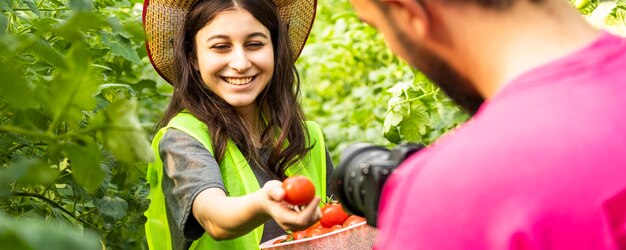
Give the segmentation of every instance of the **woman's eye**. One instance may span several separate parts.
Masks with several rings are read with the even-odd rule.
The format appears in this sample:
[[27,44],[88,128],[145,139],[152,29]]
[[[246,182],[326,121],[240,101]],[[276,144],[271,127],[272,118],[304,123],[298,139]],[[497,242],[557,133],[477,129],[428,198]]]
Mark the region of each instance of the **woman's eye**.
[[217,50],[220,51],[227,50],[231,47],[229,45],[225,44],[217,44],[212,46],[211,45],[211,49]]
[[256,49],[257,48],[262,48],[265,44],[261,42],[252,42],[254,43],[249,43],[247,46],[250,48]]

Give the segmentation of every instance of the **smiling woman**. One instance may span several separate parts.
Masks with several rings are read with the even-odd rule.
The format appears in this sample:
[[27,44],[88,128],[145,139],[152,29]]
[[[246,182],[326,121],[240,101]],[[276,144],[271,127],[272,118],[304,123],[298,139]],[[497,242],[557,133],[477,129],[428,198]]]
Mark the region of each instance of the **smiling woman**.
[[270,80],[274,69],[274,59],[272,43],[268,29],[255,19],[250,12],[240,8],[236,8],[223,12],[197,33],[195,41],[196,42],[198,71],[199,71],[203,81],[211,91],[231,105],[241,114],[254,114],[256,106],[255,99],[262,92]]
[[[150,249],[256,249],[261,242],[283,234],[285,230],[299,230],[309,226],[319,219],[321,213],[318,206],[321,196],[329,196],[326,186],[333,169],[320,128],[316,123],[305,120],[298,102],[299,81],[294,62],[301,50],[311,27],[315,10],[315,0],[274,1],[266,0],[184,0],[177,1],[160,0],[153,3],[147,1],[144,8],[144,26],[149,38],[147,46],[154,68],[174,86],[174,94],[153,141],[152,147],[158,159],[149,165],[147,176],[150,186],[151,203],[147,213],[146,236]],[[317,197],[311,200],[304,209],[296,210],[285,201],[285,191],[279,181],[294,175],[303,175],[313,182]],[[178,13],[182,5],[186,13]],[[172,18],[171,12],[181,14]]]

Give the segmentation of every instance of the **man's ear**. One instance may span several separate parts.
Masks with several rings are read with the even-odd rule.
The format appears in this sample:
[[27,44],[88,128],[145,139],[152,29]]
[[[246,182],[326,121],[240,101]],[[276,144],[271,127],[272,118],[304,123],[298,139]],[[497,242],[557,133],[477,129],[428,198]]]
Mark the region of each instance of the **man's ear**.
[[381,0],[382,3],[387,5],[389,11],[391,15],[398,17],[401,22],[409,25],[411,29],[417,37],[420,41],[429,32],[428,28],[430,24],[429,21],[428,10],[427,12],[426,7],[420,0]]

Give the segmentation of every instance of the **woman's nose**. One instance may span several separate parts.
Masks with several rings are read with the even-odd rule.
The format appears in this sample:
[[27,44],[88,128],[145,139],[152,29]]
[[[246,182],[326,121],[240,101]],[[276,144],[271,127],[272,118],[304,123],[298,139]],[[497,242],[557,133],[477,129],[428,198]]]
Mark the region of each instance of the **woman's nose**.
[[236,49],[232,51],[232,56],[230,61],[229,66],[239,72],[244,72],[248,70],[251,66],[251,62],[248,57],[245,50],[243,49]]

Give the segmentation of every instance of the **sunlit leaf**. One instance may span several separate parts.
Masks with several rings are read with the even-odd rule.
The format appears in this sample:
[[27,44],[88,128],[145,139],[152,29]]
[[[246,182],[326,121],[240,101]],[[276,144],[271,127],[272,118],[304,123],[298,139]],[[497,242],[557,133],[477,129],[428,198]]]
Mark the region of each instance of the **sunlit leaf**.
[[423,120],[415,116],[409,116],[408,118],[402,121],[399,127],[399,131],[403,142],[407,142],[420,143],[421,141],[422,135],[425,131],[426,126]]

